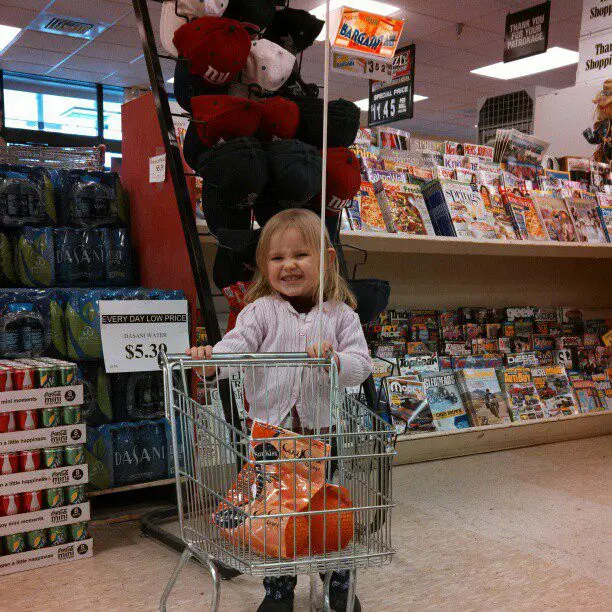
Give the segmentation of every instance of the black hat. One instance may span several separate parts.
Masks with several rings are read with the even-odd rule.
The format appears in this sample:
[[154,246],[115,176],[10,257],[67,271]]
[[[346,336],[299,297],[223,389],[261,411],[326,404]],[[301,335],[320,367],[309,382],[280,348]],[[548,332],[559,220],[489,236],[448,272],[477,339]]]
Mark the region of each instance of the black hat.
[[264,38],[274,42],[294,54],[301,52],[312,45],[324,26],[325,22],[304,10],[291,8],[286,8],[276,12],[270,24],[266,29]]
[[222,94],[227,93],[228,86],[216,87],[205,81],[201,75],[196,75],[191,73],[189,67],[189,62],[184,60],[178,60],[175,65],[174,80],[174,95],[179,105],[185,110],[191,113],[191,97],[209,94]]
[[273,18],[276,10],[276,0],[229,0],[229,4],[222,17],[233,19],[242,23],[245,28],[256,33],[262,32],[269,25]]
[[278,94],[293,101],[298,101],[307,98],[318,98],[319,92],[319,88],[315,83],[308,84],[303,81],[296,67],[282,87],[277,92]]
[[357,300],[357,307],[356,311],[362,324],[366,324],[372,321],[382,312],[387,308],[390,295],[390,285],[388,281],[377,279],[358,279],[349,281],[350,288],[354,294]]
[[220,290],[239,281],[247,282],[252,279],[256,266],[255,258],[257,246],[261,230],[233,230],[222,228],[217,230],[218,247],[213,266],[213,280]]
[[216,235],[218,228],[237,229],[249,229],[251,221],[251,213],[254,201],[263,191],[268,181],[268,168],[266,155],[259,141],[251,137],[240,137],[215,146],[199,156],[196,171],[202,178],[202,206],[207,223],[212,233]]
[[284,209],[302,207],[307,205],[313,196],[319,192],[321,187],[322,161],[317,149],[298,140],[289,139],[272,141],[266,145],[269,177],[268,184],[263,194],[255,203],[254,210],[256,219],[261,227],[275,214]]
[[183,156],[188,165],[195,171],[197,167],[199,155],[210,149],[200,140],[195,123],[191,122],[186,130],[183,142]]
[[[329,101],[328,124],[328,134],[327,141],[328,147],[347,147],[353,144],[359,128],[360,116],[360,109],[353,103],[343,99]],[[300,109],[301,118],[296,137],[314,146],[321,148],[323,143],[323,100],[307,98],[297,102]]]

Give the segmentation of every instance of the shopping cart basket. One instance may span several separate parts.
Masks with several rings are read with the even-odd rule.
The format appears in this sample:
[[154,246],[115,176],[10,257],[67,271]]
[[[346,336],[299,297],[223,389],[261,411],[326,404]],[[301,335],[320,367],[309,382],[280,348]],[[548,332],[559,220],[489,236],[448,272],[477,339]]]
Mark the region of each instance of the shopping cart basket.
[[[317,573],[326,573],[324,593],[325,608],[329,611],[329,584],[332,571],[350,570],[349,608],[352,612],[357,569],[388,564],[394,553],[391,543],[392,480],[391,476],[394,436],[391,426],[362,404],[339,389],[335,359],[309,358],[304,354],[259,354],[255,355],[215,355],[211,360],[193,360],[184,356],[162,356],[166,413],[171,425],[181,536],[187,546],[161,598],[160,609],[165,610],[168,596],[184,565],[194,556],[209,568],[214,583],[212,610],[217,610],[220,599],[220,578],[216,562],[256,577],[311,574],[311,611],[317,599]],[[217,373],[207,385],[200,404],[189,397],[187,371],[212,365]],[[294,422],[276,427],[267,425],[283,423],[277,407],[288,402],[279,396],[281,389],[292,388],[291,405],[300,406],[304,421],[298,430]],[[220,379],[229,379],[231,410],[224,410],[220,400]],[[182,381],[182,389],[174,387],[174,381]],[[261,420],[249,421],[254,414]]]

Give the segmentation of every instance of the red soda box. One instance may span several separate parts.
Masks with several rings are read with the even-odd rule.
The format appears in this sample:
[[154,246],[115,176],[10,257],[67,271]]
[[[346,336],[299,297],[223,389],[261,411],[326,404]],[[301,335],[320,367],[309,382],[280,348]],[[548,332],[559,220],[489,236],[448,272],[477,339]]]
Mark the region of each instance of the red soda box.
[[9,369],[3,366],[0,366],[0,392],[9,391],[12,387],[11,382],[12,382]]
[[18,427],[20,431],[27,431],[37,429],[39,425],[39,415],[38,410],[22,410],[17,413],[17,417]]
[[10,452],[6,453],[0,453],[0,474],[4,475],[7,474],[13,474],[19,472],[19,462],[18,453],[14,452]]
[[22,494],[6,494],[0,497],[0,516],[10,516],[22,513]]
[[22,493],[22,512],[33,512],[41,510],[43,507],[43,502],[42,491],[34,491],[32,492],[28,492]]
[[19,458],[19,468],[20,472],[24,472],[35,471],[41,469],[41,451],[37,449],[32,449],[18,452]]
[[0,433],[4,433],[11,432],[16,430],[16,420],[14,412],[4,412],[0,414]]
[[18,366],[20,367],[12,367],[12,378],[13,390],[22,390],[34,388],[34,369],[35,368],[23,365]]

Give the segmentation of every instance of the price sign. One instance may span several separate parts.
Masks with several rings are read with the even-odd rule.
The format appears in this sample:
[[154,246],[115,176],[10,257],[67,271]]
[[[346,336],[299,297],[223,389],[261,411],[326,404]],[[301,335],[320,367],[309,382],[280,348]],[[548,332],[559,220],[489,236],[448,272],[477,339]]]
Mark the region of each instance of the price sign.
[[370,81],[369,106],[369,126],[382,125],[413,117],[414,71],[415,45],[411,45],[398,51],[393,60],[393,80],[389,83],[384,83]]
[[189,345],[187,300],[136,300],[134,301],[100,301],[100,312],[101,334],[105,366],[107,373],[150,371],[159,370],[159,355],[162,350],[167,353],[183,353]]
[[352,55],[348,53],[340,53],[333,51],[332,64],[331,68],[333,72],[344,73],[348,72],[358,77],[365,78],[377,81],[390,81],[392,77],[392,68],[391,61],[379,59],[370,59]]
[[166,168],[166,154],[155,156],[149,158],[149,182],[152,183],[160,182],[164,182],[165,178]]

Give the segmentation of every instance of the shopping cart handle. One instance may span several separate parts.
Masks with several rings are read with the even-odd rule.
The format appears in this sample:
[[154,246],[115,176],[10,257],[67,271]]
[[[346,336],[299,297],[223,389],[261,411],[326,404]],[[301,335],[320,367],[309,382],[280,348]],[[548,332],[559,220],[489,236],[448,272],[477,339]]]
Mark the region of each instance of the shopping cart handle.
[[214,354],[212,359],[195,359],[185,354],[169,354],[161,353],[162,365],[171,365],[180,363],[187,367],[191,367],[203,365],[221,365],[220,361],[227,364],[237,364],[247,362],[252,362],[256,363],[273,361],[278,362],[291,362],[307,360],[309,365],[316,365],[329,364],[331,357],[311,358],[306,352],[284,353],[226,353]]

